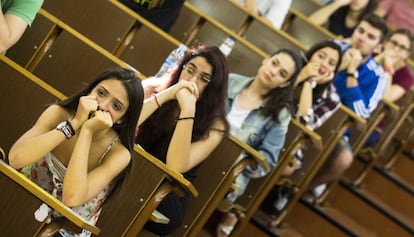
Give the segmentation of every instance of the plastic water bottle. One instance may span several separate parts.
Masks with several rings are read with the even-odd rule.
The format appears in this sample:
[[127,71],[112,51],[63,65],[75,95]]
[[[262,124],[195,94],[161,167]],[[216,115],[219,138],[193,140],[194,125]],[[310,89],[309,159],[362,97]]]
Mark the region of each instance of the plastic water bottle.
[[174,71],[179,64],[182,60],[184,56],[187,49],[187,46],[183,44],[180,44],[178,48],[174,49],[168,56],[165,60],[157,74],[156,73],[155,77],[162,77],[165,73]]
[[235,46],[235,38],[231,36],[228,36],[219,47],[220,51],[227,57],[231,52]]

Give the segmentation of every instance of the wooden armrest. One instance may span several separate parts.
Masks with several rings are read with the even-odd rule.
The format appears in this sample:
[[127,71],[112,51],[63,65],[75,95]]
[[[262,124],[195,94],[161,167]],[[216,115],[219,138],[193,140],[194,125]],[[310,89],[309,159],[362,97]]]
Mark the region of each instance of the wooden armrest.
[[241,147],[242,147],[245,152],[253,157],[257,164],[261,166],[267,170],[269,169],[269,165],[268,162],[264,156],[256,150],[250,146],[243,142],[242,142],[237,138],[229,134],[228,136],[231,141],[232,141]]
[[68,207],[60,201],[36,184],[29,179],[24,175],[11,167],[1,160],[0,163],[0,171],[15,182],[31,193],[50,207],[58,212],[65,217],[74,224],[79,227],[83,229],[87,230],[96,235],[99,234],[100,230],[99,228],[86,222],[83,218],[74,212]]
[[170,168],[165,164],[147,152],[141,147],[135,144],[134,149],[135,151],[140,154],[146,159],[162,170],[171,178],[179,183],[185,190],[189,191],[192,195],[196,197],[198,196],[198,192],[195,188],[192,183],[183,177],[183,175],[176,171]]
[[[408,59],[407,62],[408,66],[412,69],[414,68],[414,63],[413,59]],[[412,85],[411,90],[413,90],[414,86],[413,87]]]
[[400,111],[400,107],[395,103],[386,99],[382,99],[382,101],[390,110],[393,115],[394,115]]
[[6,157],[7,158],[4,150],[2,150],[4,149],[0,147],[0,159],[4,161],[6,161]]
[[321,136],[315,132],[309,129],[304,125],[302,123],[295,119],[292,119],[291,122],[292,123],[299,128],[308,136],[313,145],[314,146],[319,149],[322,150],[323,146],[323,142]]
[[170,221],[171,220],[160,212],[156,210],[155,209],[152,213],[150,220],[154,222],[164,224],[168,224]]
[[356,127],[360,130],[360,129],[364,128],[364,127],[367,123],[367,121],[361,117],[359,116],[353,111],[344,105],[342,105],[341,104],[340,109],[346,112],[350,117],[350,118],[354,119],[355,123],[356,123]]

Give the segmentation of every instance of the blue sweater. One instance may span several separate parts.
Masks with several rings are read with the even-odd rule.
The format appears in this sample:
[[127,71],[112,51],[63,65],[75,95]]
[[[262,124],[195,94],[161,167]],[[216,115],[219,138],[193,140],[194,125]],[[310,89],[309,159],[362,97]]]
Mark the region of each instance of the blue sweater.
[[[370,56],[363,64],[358,67],[358,85],[354,87],[347,87],[346,84],[347,81],[346,70],[339,71],[333,81],[342,103],[348,107],[361,117],[365,119],[369,118],[371,113],[373,112],[384,95],[387,83],[387,77],[381,65]],[[350,46],[350,45],[343,42],[336,41],[342,48],[344,53]]]

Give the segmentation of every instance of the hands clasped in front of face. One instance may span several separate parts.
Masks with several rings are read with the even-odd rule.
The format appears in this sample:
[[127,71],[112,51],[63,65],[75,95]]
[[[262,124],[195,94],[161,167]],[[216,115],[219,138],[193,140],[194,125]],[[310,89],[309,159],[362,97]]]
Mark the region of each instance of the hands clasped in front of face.
[[342,65],[346,66],[344,68],[349,72],[355,72],[362,62],[363,58],[360,51],[354,48],[351,48],[347,50],[343,57],[342,64]]
[[199,97],[199,90],[196,84],[197,83],[191,82],[193,81],[180,80],[175,86],[174,84],[175,93],[175,97],[181,109],[190,108],[195,109],[195,104]]
[[99,109],[98,102],[95,96],[91,95],[87,95],[89,96],[84,96],[80,98],[78,108],[75,117],[80,123],[82,128],[86,128],[93,132],[101,130],[112,127],[113,123],[110,113]]

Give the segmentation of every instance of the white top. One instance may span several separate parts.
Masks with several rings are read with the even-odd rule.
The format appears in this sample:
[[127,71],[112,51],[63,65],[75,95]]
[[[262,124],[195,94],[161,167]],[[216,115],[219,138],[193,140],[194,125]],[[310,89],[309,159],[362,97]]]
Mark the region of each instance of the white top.
[[[280,29],[285,19],[286,15],[287,15],[292,2],[292,0],[256,0],[257,4],[257,7],[260,15],[264,17],[272,23],[275,28]],[[244,3],[244,0],[236,0],[240,3]]]
[[246,110],[239,108],[237,101],[238,100],[238,96],[237,96],[229,112],[226,116],[230,126],[229,131],[230,134],[234,136],[236,136],[237,133],[240,129],[246,117],[247,117],[251,110]]

